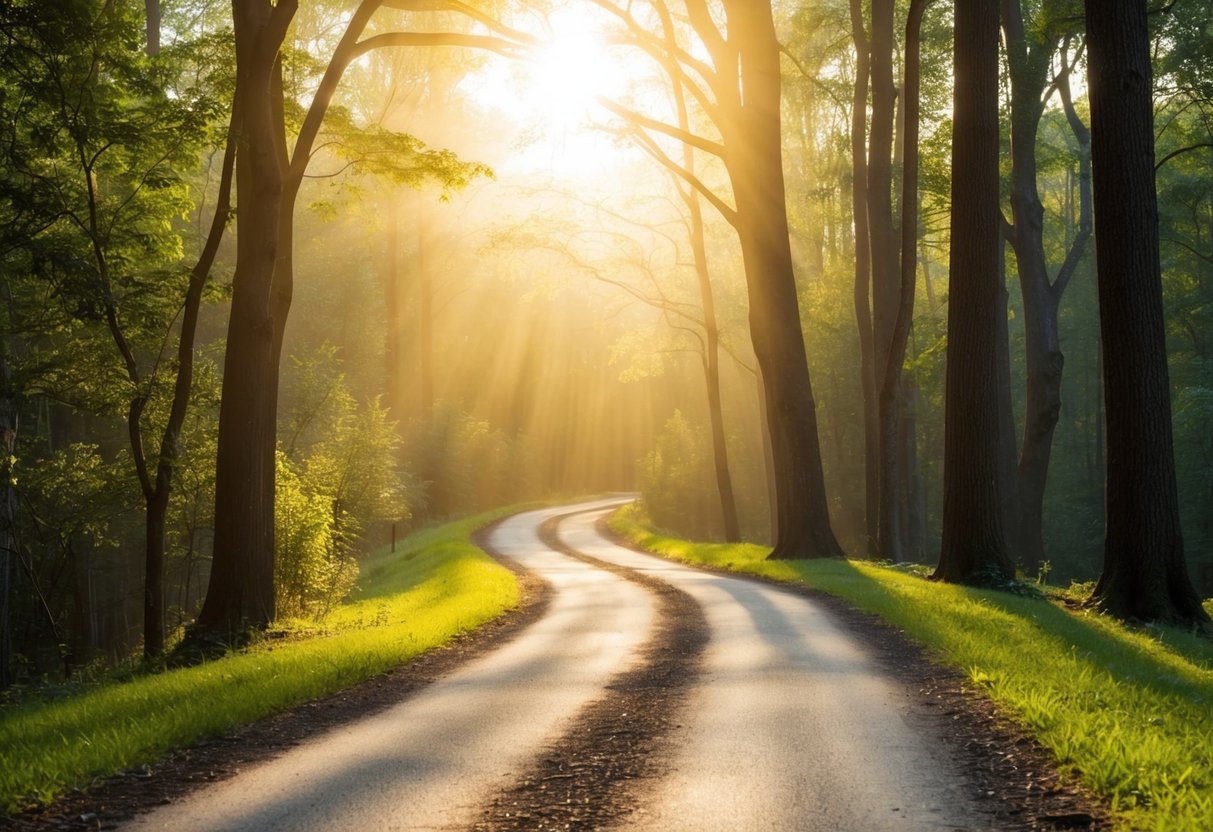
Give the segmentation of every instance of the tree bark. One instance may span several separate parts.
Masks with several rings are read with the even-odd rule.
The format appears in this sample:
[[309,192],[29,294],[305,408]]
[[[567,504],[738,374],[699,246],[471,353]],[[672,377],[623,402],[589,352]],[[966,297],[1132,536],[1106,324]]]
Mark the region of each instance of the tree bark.
[[16,495],[13,482],[14,476],[12,461],[15,457],[18,422],[16,399],[11,388],[11,377],[5,336],[0,335],[0,690],[7,690],[13,682],[10,595],[11,597],[12,556],[15,546]]
[[[719,369],[720,338],[713,288],[707,258],[704,221],[700,198],[696,192],[676,179],[675,184],[688,210],[690,239],[703,316],[704,338],[704,373],[712,441],[713,461],[725,541],[738,543],[741,539],[740,526],[728,458]],[[674,97],[679,129],[689,133],[690,125],[683,85],[676,72],[669,72]],[[674,48],[676,42],[672,19],[666,7],[660,6],[658,10],[667,44]],[[695,177],[695,152],[689,144],[683,143],[683,167],[688,174]]]
[[1184,559],[1173,454],[1171,410],[1159,254],[1157,197],[1155,187],[1151,65],[1146,0],[1104,0],[1086,3],[1087,39],[1098,279],[1106,413],[1106,516],[1103,570],[1092,599],[1114,617],[1209,629],[1212,625],[1191,582]]
[[237,216],[237,252],[221,400],[216,477],[214,551],[210,581],[198,622],[200,628],[228,638],[237,638],[249,628],[264,628],[274,616],[273,553],[276,422],[267,417],[267,399],[276,407],[275,322],[272,309],[275,271],[283,244],[281,227],[284,169],[279,113],[278,55],[297,5],[296,0],[234,0],[233,13],[237,60],[237,95],[241,141],[237,155],[239,210]]
[[874,557],[879,554],[880,469],[880,428],[871,307],[871,254],[867,196],[868,180],[866,131],[868,91],[870,68],[870,46],[865,28],[861,0],[850,0],[852,32],[856,53],[855,77],[851,125],[852,174],[852,208],[855,236],[854,304],[860,350],[860,367],[863,404],[865,495],[865,522],[867,555]]
[[[1036,151],[1039,124],[1044,111],[1044,95],[1053,58],[1057,50],[1057,38],[1037,31],[1028,35],[1020,0],[1002,0],[1002,23],[1007,46],[1011,101],[1011,201],[1013,226],[1009,239],[1015,252],[1023,305],[1025,335],[1026,393],[1022,443],[1017,470],[1016,554],[1028,573],[1037,573],[1045,555],[1043,536],[1043,504],[1054,434],[1061,410],[1061,386],[1064,357],[1060,347],[1059,310],[1061,297],[1090,236],[1090,224],[1081,225],[1055,281],[1050,278],[1044,245],[1044,208],[1039,196]],[[1068,102],[1067,72],[1063,70],[1060,84],[1067,113],[1081,146],[1086,132]]]
[[842,553],[830,525],[815,407],[802,333],[787,223],[780,126],[780,80],[779,49],[770,6],[742,0],[726,0],[729,45],[735,42],[740,75],[740,89],[732,91],[722,132],[727,150],[725,159],[736,202],[736,215],[749,296],[751,338],[763,376],[778,490],[778,527],[772,558],[839,557]]
[[943,534],[940,562],[933,576],[940,580],[995,584],[1013,577],[1014,572],[1005,548],[998,473],[999,464],[996,326],[994,318],[998,296],[999,207],[998,0],[969,0],[957,4],[955,11],[954,90],[950,276],[946,381]]
[[422,417],[427,419],[432,416],[435,404],[434,340],[435,336],[434,288],[433,277],[427,257],[429,238],[428,208],[418,200],[417,253],[416,261],[419,297],[418,312],[418,334],[420,342],[419,356],[420,402]]
[[383,265],[383,281],[386,323],[385,344],[385,369],[388,406],[393,419],[402,424],[405,415],[402,391],[403,377],[401,363],[402,307],[400,271],[400,243],[399,238],[400,214],[398,201],[393,199],[388,214],[388,233]]
[[[908,528],[903,512],[908,503],[907,480],[903,475],[902,464],[908,449],[902,447],[905,437],[900,425],[901,405],[906,393],[903,389],[902,374],[913,314],[917,264],[918,205],[918,144],[920,101],[920,27],[927,0],[912,0],[907,16],[905,50],[903,110],[903,189],[900,246],[892,245],[894,263],[899,269],[892,323],[888,336],[888,348],[881,378],[880,407],[880,554],[895,563],[906,559],[906,535]],[[874,249],[878,238],[874,235],[872,239]],[[900,264],[895,256],[900,248]],[[891,203],[889,221],[891,233]]]

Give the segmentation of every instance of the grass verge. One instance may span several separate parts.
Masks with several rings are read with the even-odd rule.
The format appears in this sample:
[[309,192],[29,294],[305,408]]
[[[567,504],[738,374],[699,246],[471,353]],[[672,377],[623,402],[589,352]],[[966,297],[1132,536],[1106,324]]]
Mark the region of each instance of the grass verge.
[[350,600],[318,622],[287,622],[284,638],[268,639],[245,651],[195,667],[98,683],[52,701],[34,699],[0,710],[0,810],[10,812],[48,803],[70,789],[85,787],[95,778],[154,761],[170,749],[221,733],[308,700],[338,691],[392,668],[495,617],[520,603],[516,578],[470,542],[471,533],[516,509],[502,509],[413,534],[393,553],[386,546],[363,562],[359,584]]
[[1055,755],[1061,767],[1109,800],[1119,825],[1131,829],[1166,831],[1213,829],[1213,643],[1181,632],[1154,628],[1133,629],[1093,611],[1074,612],[1055,602],[932,582],[898,569],[866,562],[835,560],[767,561],[769,549],[751,544],[699,544],[668,537],[652,529],[634,505],[613,516],[610,528],[641,547],[674,560],[803,584],[839,597],[901,629],[940,662],[962,669],[1008,717],[1024,726]]

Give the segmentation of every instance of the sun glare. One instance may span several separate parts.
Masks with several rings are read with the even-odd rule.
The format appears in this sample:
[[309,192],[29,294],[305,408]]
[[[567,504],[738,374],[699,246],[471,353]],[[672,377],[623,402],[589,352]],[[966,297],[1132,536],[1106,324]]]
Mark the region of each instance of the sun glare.
[[593,135],[592,123],[606,121],[608,116],[598,103],[601,98],[620,98],[632,79],[627,67],[610,48],[602,30],[603,19],[582,7],[578,10],[564,9],[549,16],[542,44],[527,58],[516,61],[492,61],[464,83],[465,89],[485,106],[500,112],[516,124],[528,141],[520,161],[583,168],[605,152],[609,141],[603,135]]

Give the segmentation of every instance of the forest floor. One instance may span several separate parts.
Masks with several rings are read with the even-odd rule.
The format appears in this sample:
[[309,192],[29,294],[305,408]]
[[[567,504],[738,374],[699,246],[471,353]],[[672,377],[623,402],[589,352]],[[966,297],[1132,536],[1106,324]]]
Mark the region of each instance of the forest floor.
[[[458,826],[481,830],[697,827],[669,782],[700,779],[678,750],[694,745],[696,713],[711,713],[710,687],[722,678],[707,647],[720,635],[718,605],[704,601],[704,593],[719,590],[703,581],[725,581],[736,599],[764,593],[750,603],[751,612],[763,604],[809,604],[863,654],[845,657],[845,666],[870,661],[902,722],[937,746],[931,752],[954,776],[943,792],[957,797],[947,828],[1032,829],[1107,828],[1111,821],[1101,804],[1054,770],[1050,755],[1000,716],[964,675],[932,663],[898,631],[832,597],[806,588],[775,587],[748,579],[702,572],[671,578],[676,566],[605,541],[599,512],[580,517],[581,528],[566,534],[551,511],[539,537],[549,549],[638,586],[653,598],[652,624],[636,659],[513,771]],[[155,765],[108,778],[43,810],[9,819],[14,829],[113,829],[135,816],[177,802],[270,760],[279,759],[329,733],[397,707],[509,645],[552,612],[553,584],[509,557],[500,558],[519,573],[524,593],[523,607],[442,648],[354,688],[175,753]],[[875,824],[858,820],[878,812],[901,812],[902,806],[850,806],[842,817],[866,824],[832,828],[906,828],[913,808]],[[829,767],[815,736],[804,737],[795,725],[773,726],[803,748],[797,768]],[[729,756],[705,762],[731,769],[746,782],[781,778],[744,770]],[[812,828],[785,824],[741,826],[717,814],[717,828]],[[806,699],[823,698],[797,677],[789,689]],[[847,690],[833,693],[847,710],[855,705]],[[861,748],[857,764],[866,771],[872,764]],[[733,742],[731,728],[717,724],[718,732]],[[492,551],[491,529],[478,540]],[[286,819],[278,828],[307,828]],[[786,634],[775,634],[769,644],[781,644]],[[781,680],[759,676],[763,687]],[[717,781],[716,792],[727,793],[727,784]],[[823,728],[810,717],[796,721]],[[817,791],[823,805],[832,795]],[[803,802],[785,794],[787,804]]]

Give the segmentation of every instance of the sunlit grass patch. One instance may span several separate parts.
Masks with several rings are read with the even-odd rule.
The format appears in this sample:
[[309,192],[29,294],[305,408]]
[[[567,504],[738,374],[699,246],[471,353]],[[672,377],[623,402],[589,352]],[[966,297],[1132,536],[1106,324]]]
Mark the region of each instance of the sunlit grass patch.
[[365,560],[354,597],[318,622],[286,623],[282,638],[268,639],[247,651],[190,668],[108,682],[55,701],[30,700],[0,711],[0,809],[10,812],[48,802],[68,790],[87,786],[96,777],[155,761],[169,749],[211,736],[368,679],[491,619],[520,602],[516,578],[469,542],[472,532],[511,510],[504,509],[419,532],[404,541],[393,555],[386,546]]
[[1154,830],[1213,830],[1213,642],[1181,632],[1155,628],[1134,629],[1091,611],[1072,611],[1054,602],[931,582],[901,570],[864,562],[835,560],[767,561],[768,548],[751,545],[697,544],[664,536],[648,528],[637,509],[629,507],[612,518],[612,528],[644,548],[672,559],[805,584],[840,597],[902,629],[940,661],[963,670],[1012,719],[1027,727],[1057,758],[1060,765],[1109,800],[1120,824],[1127,828]]

